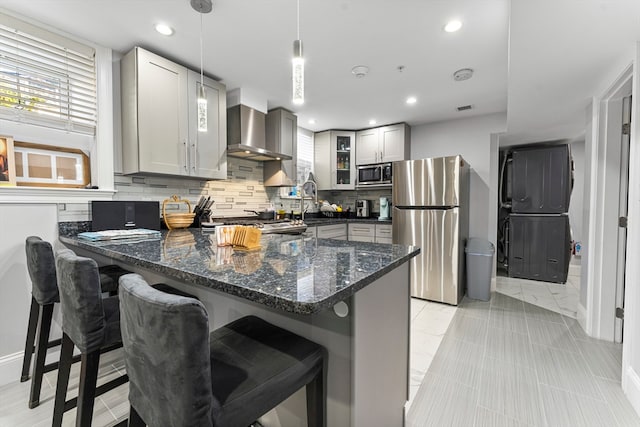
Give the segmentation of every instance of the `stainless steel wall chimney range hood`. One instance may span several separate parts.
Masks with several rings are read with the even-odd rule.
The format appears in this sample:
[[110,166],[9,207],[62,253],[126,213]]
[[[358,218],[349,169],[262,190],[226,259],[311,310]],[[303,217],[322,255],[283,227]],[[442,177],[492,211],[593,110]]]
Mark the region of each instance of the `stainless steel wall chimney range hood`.
[[273,152],[266,149],[265,114],[255,109],[242,104],[239,104],[227,109],[227,155],[257,161],[289,160],[293,158],[287,154]]

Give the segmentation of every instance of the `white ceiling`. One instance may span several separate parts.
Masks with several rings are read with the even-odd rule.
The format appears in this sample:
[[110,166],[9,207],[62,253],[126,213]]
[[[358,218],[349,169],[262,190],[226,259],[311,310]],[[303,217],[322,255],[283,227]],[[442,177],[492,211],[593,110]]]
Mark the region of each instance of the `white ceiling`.
[[[264,95],[270,107],[283,106],[297,113],[299,125],[312,130],[366,128],[371,118],[382,124],[405,121],[412,125],[508,111],[508,140],[518,142],[575,137],[584,131],[584,108],[614,61],[640,38],[640,0],[300,0],[300,31],[306,62],[304,106],[291,104],[291,68],[292,44],[296,36],[296,0],[214,0],[214,11],[204,16],[204,72],[225,82],[228,90],[241,87]],[[0,6],[124,54],[136,44],[198,70],[200,17],[185,0],[0,0]],[[476,70],[472,80],[455,83],[451,73],[466,66]],[[171,38],[158,35],[152,27],[158,22],[166,22],[177,30]],[[445,33],[441,28],[452,18],[459,18],[464,25],[458,33]],[[370,75],[358,80],[349,72],[354,65],[369,65]],[[474,109],[457,113],[456,106],[471,104]],[[404,104],[409,95],[419,98],[414,106]],[[312,117],[316,125],[307,123]]]

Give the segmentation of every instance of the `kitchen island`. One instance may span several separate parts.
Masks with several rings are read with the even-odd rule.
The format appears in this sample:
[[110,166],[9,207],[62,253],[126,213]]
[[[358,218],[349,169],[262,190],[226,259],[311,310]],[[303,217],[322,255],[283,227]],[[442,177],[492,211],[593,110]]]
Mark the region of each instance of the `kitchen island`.
[[[327,382],[327,426],[403,426],[404,408],[408,395],[409,368],[408,364],[409,346],[410,302],[408,261],[419,253],[419,248],[282,235],[262,235],[261,249],[247,252],[216,246],[215,234],[199,229],[163,231],[160,240],[94,243],[60,234],[60,241],[81,255],[94,257],[99,263],[117,263],[141,274],[151,283],[164,282],[197,296],[209,312],[210,328],[216,328],[245,315],[253,314],[325,346],[328,351]],[[303,389],[262,418],[265,426],[305,425],[306,413]]]

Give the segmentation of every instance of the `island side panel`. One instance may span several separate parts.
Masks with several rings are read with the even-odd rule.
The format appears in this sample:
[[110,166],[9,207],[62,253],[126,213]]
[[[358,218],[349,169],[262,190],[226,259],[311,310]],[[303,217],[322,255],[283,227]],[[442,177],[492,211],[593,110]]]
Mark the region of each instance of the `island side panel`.
[[409,263],[405,263],[355,294],[352,299],[353,343],[353,354],[352,427],[374,426],[399,427],[404,425],[404,408],[408,398],[409,380],[410,305]]

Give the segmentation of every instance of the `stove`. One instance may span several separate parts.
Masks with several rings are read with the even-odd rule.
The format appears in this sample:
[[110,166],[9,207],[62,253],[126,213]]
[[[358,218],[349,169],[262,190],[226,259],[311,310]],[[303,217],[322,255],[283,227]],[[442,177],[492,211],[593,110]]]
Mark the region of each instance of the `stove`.
[[223,221],[225,225],[235,225],[252,226],[261,230],[263,234],[300,234],[306,231],[307,225],[301,220],[259,220],[250,218],[248,219],[232,219]]

